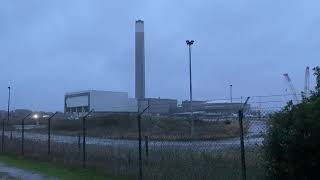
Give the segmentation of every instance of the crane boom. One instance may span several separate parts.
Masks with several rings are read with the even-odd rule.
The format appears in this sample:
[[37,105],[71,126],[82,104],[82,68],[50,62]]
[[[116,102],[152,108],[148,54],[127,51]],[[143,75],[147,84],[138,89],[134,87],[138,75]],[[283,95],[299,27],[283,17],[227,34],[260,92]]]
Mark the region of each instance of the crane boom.
[[297,104],[299,102],[298,99],[298,97],[296,91],[290,78],[288,74],[286,73],[284,74],[283,74],[287,82],[288,82],[289,88],[292,94],[294,100]]

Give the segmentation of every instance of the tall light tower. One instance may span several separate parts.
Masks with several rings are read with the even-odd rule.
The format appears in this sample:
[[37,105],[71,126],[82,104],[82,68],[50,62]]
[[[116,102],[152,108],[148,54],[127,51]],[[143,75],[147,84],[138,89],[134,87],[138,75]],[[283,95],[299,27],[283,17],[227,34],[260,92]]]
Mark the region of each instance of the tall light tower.
[[[7,113],[7,125],[9,125],[10,115],[10,99],[11,94],[10,90],[11,92],[11,88],[12,87],[8,86],[8,98]],[[10,127],[10,137],[12,137],[12,130]]]
[[233,85],[231,83],[230,88],[230,103],[234,102],[233,101],[233,94],[232,89]]
[[194,123],[193,116],[192,99],[192,71],[191,54],[191,46],[193,45],[194,41],[195,40],[186,40],[186,42],[189,48],[189,69],[190,91],[190,107],[191,123],[191,137],[193,137],[194,131]]

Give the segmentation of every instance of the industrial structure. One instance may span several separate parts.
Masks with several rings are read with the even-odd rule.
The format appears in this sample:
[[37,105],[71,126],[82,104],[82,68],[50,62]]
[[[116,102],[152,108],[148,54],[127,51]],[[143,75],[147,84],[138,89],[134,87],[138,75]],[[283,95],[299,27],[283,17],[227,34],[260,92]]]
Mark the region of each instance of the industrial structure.
[[[129,98],[128,93],[126,92],[101,91],[95,90],[90,90],[66,93],[64,99],[64,112],[68,114],[81,116],[93,109],[95,113],[107,114],[112,113],[135,113],[149,107],[145,113],[151,115],[171,115],[179,113],[191,113],[194,111],[200,111],[206,113],[219,113],[228,114],[237,113],[243,104],[241,103],[225,102],[220,102],[192,101],[192,96],[190,96],[190,101],[183,101],[182,106],[178,107],[178,103],[176,99],[147,98],[145,95],[145,56],[144,33],[144,23],[141,19],[135,22],[135,98]],[[190,94],[192,89],[190,84]],[[191,65],[190,67],[190,74],[191,72]],[[191,48],[189,44],[189,50]],[[190,81],[191,83],[191,75],[190,77]]]
[[307,98],[309,96],[310,90],[310,71],[308,66],[307,66],[305,71],[305,75],[304,88],[304,94]]
[[135,22],[135,98],[129,98],[127,92],[98,91],[94,90],[81,91],[79,92],[66,93],[65,97],[64,108],[65,113],[78,114],[82,114],[88,112],[92,109],[96,112],[108,113],[121,112],[138,112],[138,110],[150,106],[150,107],[147,113],[152,114],[171,114],[176,112],[177,108],[177,100],[171,99],[149,98],[145,98],[145,56],[144,33],[144,23],[141,19]]
[[89,90],[87,91],[82,91],[78,92],[66,93],[65,98],[64,105],[64,109],[65,113],[76,113],[80,114],[88,112],[92,109],[96,112],[137,112],[136,100],[128,97],[128,93],[126,92],[99,91],[93,90]]
[[[241,109],[243,105],[243,103],[239,102],[232,102],[225,100],[216,100],[212,101],[193,101],[192,103],[192,107],[193,111],[196,111],[206,113],[216,113],[221,115],[236,114],[238,113],[239,109]],[[190,101],[183,101],[182,104],[182,112],[190,112]],[[244,110],[248,110],[250,109],[250,105],[248,103],[244,108],[246,109]]]
[[140,108],[143,109],[147,108],[149,105],[149,107],[146,112],[148,114],[154,114],[169,115],[177,112],[177,100],[175,99],[169,99],[151,98],[145,98],[145,99],[140,101]]
[[[298,97],[299,93],[297,92],[295,87],[288,73],[284,73],[283,75],[285,79],[288,84],[289,89],[294,101],[294,103],[299,103],[300,101]],[[304,83],[304,88],[301,95],[305,97],[309,97],[310,93],[310,70],[308,66],[307,66],[305,70]]]
[[144,22],[141,20],[137,20],[135,26],[135,98],[138,100],[143,100],[145,97],[145,56],[144,37]]

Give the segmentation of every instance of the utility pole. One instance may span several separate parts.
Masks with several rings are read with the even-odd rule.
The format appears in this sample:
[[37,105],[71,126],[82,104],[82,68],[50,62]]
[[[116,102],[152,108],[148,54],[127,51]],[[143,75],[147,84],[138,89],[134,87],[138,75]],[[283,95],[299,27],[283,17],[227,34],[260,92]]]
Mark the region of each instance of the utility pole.
[[190,86],[190,109],[191,123],[191,127],[190,129],[191,131],[190,134],[192,138],[194,134],[194,122],[193,115],[192,98],[192,70],[191,53],[191,46],[193,45],[194,41],[195,40],[187,40],[186,42],[189,48],[189,76],[190,80],[189,78]]

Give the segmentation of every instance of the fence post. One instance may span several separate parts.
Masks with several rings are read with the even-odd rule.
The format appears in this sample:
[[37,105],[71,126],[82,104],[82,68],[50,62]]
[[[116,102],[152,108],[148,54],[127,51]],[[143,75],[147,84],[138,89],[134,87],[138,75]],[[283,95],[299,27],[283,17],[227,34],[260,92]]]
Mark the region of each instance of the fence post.
[[148,164],[149,158],[149,151],[148,140],[148,136],[145,136],[145,144],[146,158],[146,164]]
[[80,155],[81,149],[81,135],[82,134],[78,133],[78,151]]
[[240,135],[240,140],[241,156],[242,172],[242,179],[245,180],[246,180],[246,170],[245,153],[244,144],[243,127],[243,110],[239,110],[239,119]]
[[21,147],[21,153],[23,157],[24,153],[24,118],[22,121],[22,140],[21,144],[22,142]]
[[142,180],[142,154],[141,150],[142,152],[141,143],[141,115],[139,112],[138,117],[138,128],[139,144],[139,179]]
[[48,140],[47,147],[48,145],[47,149],[47,153],[49,157],[50,156],[51,150],[51,120],[49,117],[48,122]]
[[5,129],[5,120],[3,117],[2,121],[3,119],[2,124],[2,139],[1,148],[2,154],[4,151],[4,146],[5,140],[4,135],[5,137],[4,133]]
[[48,147],[47,148],[48,152],[46,153],[48,153],[48,157],[50,157],[51,151],[51,119],[58,113],[56,112],[48,118],[48,144],[47,142]]
[[90,115],[93,111],[93,108],[91,111],[86,114],[83,118],[83,124],[82,122],[83,130],[83,147],[82,145],[83,149],[83,159],[82,157],[83,163],[83,168],[86,168],[86,122],[85,124],[86,117]]
[[21,134],[22,132],[21,137],[21,154],[23,157],[24,153],[24,133],[25,119],[29,117],[32,113],[29,113],[28,115],[23,118],[21,124],[22,122],[21,127],[22,128],[21,131],[22,129]]
[[86,128],[85,119],[87,118],[83,117],[83,168],[86,168]]
[[141,143],[142,145],[141,140],[142,142],[141,137],[141,115],[151,106],[149,105],[141,112],[139,112],[139,107],[138,110],[138,130],[139,146],[139,180],[142,180],[143,178],[142,163],[142,152]]

